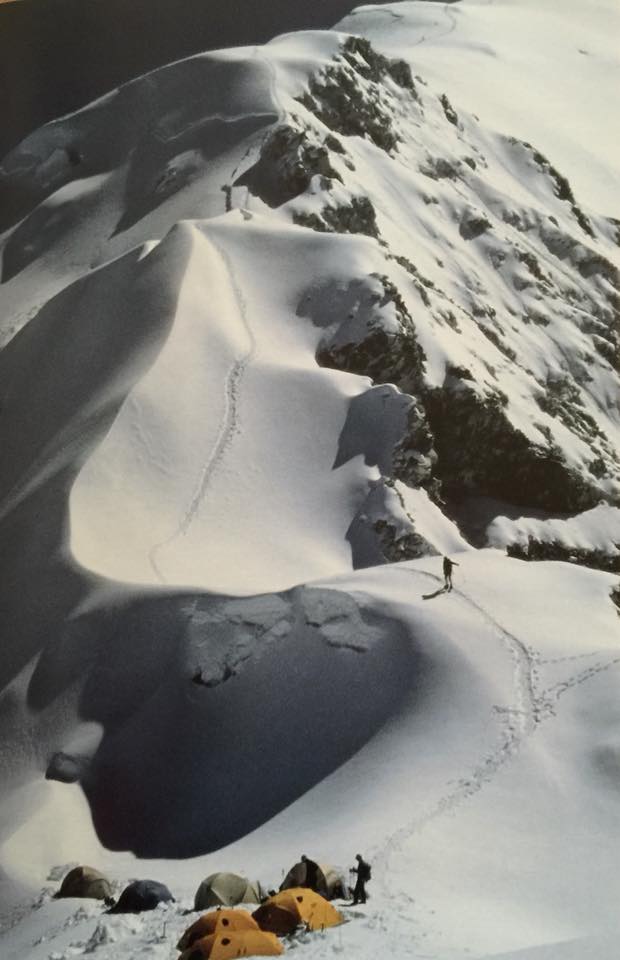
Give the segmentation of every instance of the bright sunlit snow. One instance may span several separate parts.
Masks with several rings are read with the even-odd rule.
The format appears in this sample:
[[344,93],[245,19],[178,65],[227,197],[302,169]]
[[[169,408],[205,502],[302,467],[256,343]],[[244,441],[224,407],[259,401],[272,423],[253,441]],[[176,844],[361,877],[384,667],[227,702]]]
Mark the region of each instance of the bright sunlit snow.
[[[12,202],[0,215],[0,599],[4,645],[0,676],[0,951],[3,960],[64,960],[93,953],[99,960],[173,960],[199,882],[216,870],[238,871],[273,888],[302,853],[348,871],[358,850],[373,864],[367,905],[343,907],[347,923],[288,946],[300,959],[616,960],[619,933],[620,779],[618,564],[620,553],[620,378],[618,368],[618,7],[610,1],[416,1],[358,8],[332,30],[284,35],[260,47],[211,52],[166,66],[33,133],[0,164],[0,180]],[[177,902],[140,915],[108,915],[99,901],[52,899],[67,869],[82,862],[103,870],[121,888],[132,878],[151,878],[169,885]],[[444,555],[455,561],[452,591],[444,588]]]

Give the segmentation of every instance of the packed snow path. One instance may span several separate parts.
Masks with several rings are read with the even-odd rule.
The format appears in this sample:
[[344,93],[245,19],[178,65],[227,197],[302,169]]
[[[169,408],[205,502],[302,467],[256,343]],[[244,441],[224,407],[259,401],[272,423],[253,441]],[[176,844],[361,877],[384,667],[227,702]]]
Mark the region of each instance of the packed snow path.
[[216,441],[198,477],[193,495],[176,529],[169,538],[153,546],[149,553],[150,562],[160,582],[165,584],[166,580],[157,562],[158,554],[186,533],[199,510],[211,479],[224,457],[240,427],[239,412],[240,394],[244,375],[247,368],[252,361],[256,350],[256,341],[248,315],[248,306],[235,274],[231,260],[224,248],[211,237],[210,241],[224,263],[238,308],[238,315],[246,335],[248,343],[247,348],[243,355],[235,360],[229,369],[224,384],[224,412],[219,424]]
[[[596,651],[571,656],[543,659],[540,653],[521,640],[500,623],[479,603],[461,589],[453,588],[450,592],[441,590],[430,596],[436,599],[443,597],[458,597],[477,612],[492,628],[498,640],[507,651],[513,663],[513,703],[509,705],[494,705],[493,710],[500,723],[500,734],[496,747],[482,757],[468,776],[459,778],[456,787],[440,797],[432,809],[413,819],[389,836],[386,842],[371,852],[371,858],[377,867],[376,874],[385,894],[391,898],[406,896],[405,891],[394,886],[391,859],[395,853],[402,855],[403,849],[409,840],[424,830],[426,826],[444,815],[452,813],[491,783],[501,769],[516,756],[526,740],[535,733],[541,723],[557,716],[556,705],[560,698],[570,690],[619,665],[620,657]],[[575,664],[593,657],[599,658],[596,663],[549,686],[541,685],[540,667],[566,663]],[[416,577],[423,576],[442,586],[442,577],[418,570],[410,571],[398,568],[399,573]]]

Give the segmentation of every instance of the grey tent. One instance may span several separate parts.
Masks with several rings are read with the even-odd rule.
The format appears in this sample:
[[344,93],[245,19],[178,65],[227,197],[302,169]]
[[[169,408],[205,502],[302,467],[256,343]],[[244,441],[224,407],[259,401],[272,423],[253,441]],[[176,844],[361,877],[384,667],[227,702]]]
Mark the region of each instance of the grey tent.
[[60,889],[56,894],[56,898],[89,898],[103,900],[113,897],[112,883],[101,873],[90,866],[78,866],[70,870],[63,880]]
[[201,910],[219,906],[231,907],[241,903],[253,903],[260,904],[263,897],[262,891],[259,883],[250,881],[236,874],[224,872],[218,872],[207,877],[200,885],[195,896],[194,910]]
[[[344,898],[347,894],[347,887],[345,879],[341,871],[329,864],[317,864],[316,882],[314,888],[320,895],[329,900],[337,898]],[[306,864],[301,860],[291,868],[280,886],[280,891],[306,885]]]
[[118,901],[108,912],[113,913],[138,913],[155,909],[159,903],[173,902],[174,898],[166,886],[156,881],[148,880],[139,880],[131,883],[124,889]]

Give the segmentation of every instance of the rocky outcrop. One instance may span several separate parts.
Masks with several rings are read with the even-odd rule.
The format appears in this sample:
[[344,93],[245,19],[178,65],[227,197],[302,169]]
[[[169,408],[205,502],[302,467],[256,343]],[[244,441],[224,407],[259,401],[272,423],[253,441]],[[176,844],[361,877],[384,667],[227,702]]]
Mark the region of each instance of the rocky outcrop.
[[416,530],[415,519],[407,510],[395,483],[387,478],[381,478],[370,486],[368,495],[357,512],[347,532],[347,539],[351,545],[353,566],[360,569],[385,563],[400,562],[438,553],[434,546]]
[[444,387],[426,391],[424,402],[437,453],[436,473],[446,494],[457,498],[473,493],[500,498],[511,503],[563,512],[580,511],[594,506],[602,496],[594,477],[589,484],[567,464],[560,449],[550,441],[546,445],[534,443],[512,425],[506,414],[507,398],[499,392],[485,396],[457,377],[448,376]]
[[[602,550],[589,550],[577,548],[570,548],[557,541],[541,541],[529,536],[527,545],[516,543],[508,545],[506,549],[508,556],[519,559],[530,561],[562,561],[614,573],[620,573],[620,554],[612,556]],[[617,592],[618,600],[620,602],[620,592]]]
[[293,222],[301,226],[305,226],[320,232],[359,234],[378,238],[378,230],[374,206],[367,197],[351,197],[350,202],[346,203],[325,204],[318,213],[297,210],[293,212]]
[[341,176],[334,168],[331,161],[331,152],[343,153],[343,147],[335,137],[323,136],[314,131],[287,122],[276,127],[263,144],[258,161],[235,181],[234,186],[247,186],[253,194],[259,197],[271,207],[276,207],[305,192],[315,175],[328,179],[341,180]]
[[386,275],[375,275],[374,279],[379,283],[379,291],[365,290],[361,317],[358,309],[359,324],[352,323],[355,317],[343,315],[343,321],[320,345],[317,354],[317,361],[320,365],[370,377],[377,383],[395,383],[403,392],[414,395],[421,389],[424,378],[424,353],[417,339],[414,322],[402,295],[394,283]]
[[348,37],[342,47],[341,52],[333,64],[311,79],[308,91],[298,99],[301,104],[331,130],[343,135],[366,137],[382,150],[392,152],[398,148],[399,136],[393,123],[394,113],[386,96],[386,85],[390,83],[415,102],[419,98],[408,64],[399,60],[389,60],[376,52],[367,40],[357,37]]

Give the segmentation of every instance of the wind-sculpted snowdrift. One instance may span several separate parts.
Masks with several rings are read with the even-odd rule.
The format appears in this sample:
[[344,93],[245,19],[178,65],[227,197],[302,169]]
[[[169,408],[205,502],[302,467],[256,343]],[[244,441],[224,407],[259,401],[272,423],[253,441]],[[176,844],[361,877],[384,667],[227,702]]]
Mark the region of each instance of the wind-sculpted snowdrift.
[[96,831],[108,849],[129,849],[144,857],[187,857],[217,849],[254,830],[349,759],[399,710],[405,698],[424,698],[426,666],[399,621],[361,608],[347,593],[299,588],[286,594],[236,600],[204,595],[131,596],[76,614],[46,647],[29,681],[27,701],[30,709],[43,715],[78,688],[77,713],[83,723],[97,726],[104,734],[89,753],[70,750],[72,720],[47,738],[48,779],[79,780],[90,802]]

